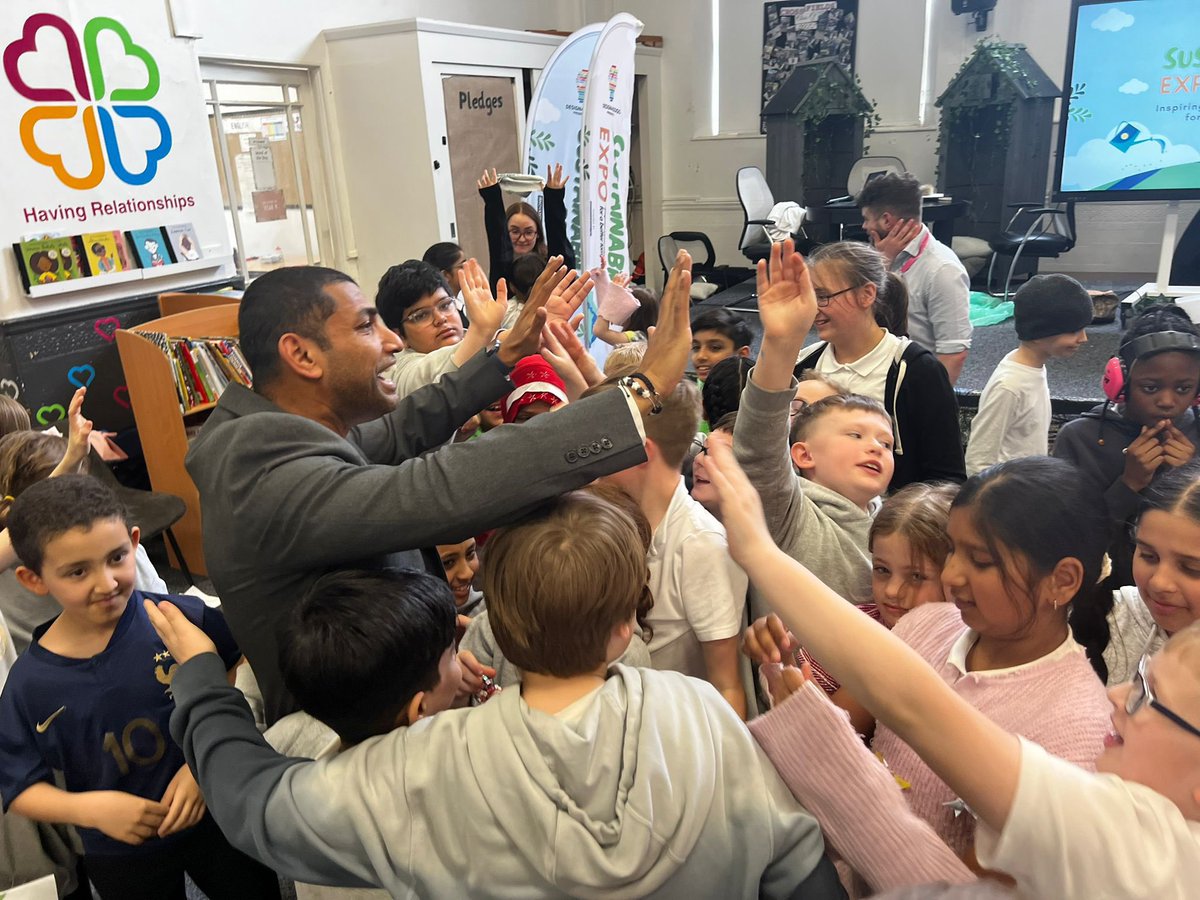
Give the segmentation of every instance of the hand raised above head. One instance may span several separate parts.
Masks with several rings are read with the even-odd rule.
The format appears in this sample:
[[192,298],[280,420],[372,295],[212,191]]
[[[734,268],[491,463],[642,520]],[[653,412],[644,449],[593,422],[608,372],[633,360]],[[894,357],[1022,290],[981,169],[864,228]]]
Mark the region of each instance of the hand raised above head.
[[490,170],[485,169],[482,175],[477,181],[477,188],[481,190],[498,184],[498,177],[495,167]]
[[473,328],[479,328],[489,341],[500,328],[507,306],[507,289],[505,280],[501,278],[497,286],[496,295],[492,294],[488,280],[477,260],[472,258],[465,261],[460,273],[460,285],[467,314]]
[[756,274],[758,305],[765,340],[786,341],[795,344],[796,351],[801,347],[816,315],[817,303],[808,268],[791,239],[772,244],[769,260],[758,261]]
[[692,259],[686,251],[680,249],[661,299],[657,323],[649,337],[641,369],[661,397],[671,393],[682,379],[691,351],[690,296]]
[[511,368],[522,358],[537,353],[541,347],[542,331],[547,319],[547,305],[554,291],[570,274],[564,265],[562,256],[554,256],[549,259],[530,292],[515,323],[503,336],[498,353],[501,362]]
[[563,172],[563,168],[561,164],[556,164],[552,167],[547,165],[546,187],[552,189],[560,189],[564,188],[568,180],[568,176],[564,176]]

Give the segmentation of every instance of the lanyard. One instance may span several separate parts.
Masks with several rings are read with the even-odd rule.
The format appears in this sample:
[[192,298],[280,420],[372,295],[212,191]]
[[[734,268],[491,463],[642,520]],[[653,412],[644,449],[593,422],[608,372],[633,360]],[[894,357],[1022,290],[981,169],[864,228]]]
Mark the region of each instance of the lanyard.
[[904,274],[910,269],[925,250],[931,237],[930,233],[927,230],[919,245],[917,253],[902,265],[899,273]]

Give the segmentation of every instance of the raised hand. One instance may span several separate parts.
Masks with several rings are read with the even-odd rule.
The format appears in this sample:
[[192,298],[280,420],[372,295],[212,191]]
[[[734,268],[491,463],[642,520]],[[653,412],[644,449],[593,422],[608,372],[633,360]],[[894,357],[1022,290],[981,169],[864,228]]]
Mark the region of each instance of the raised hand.
[[109,837],[130,845],[140,845],[155,834],[168,812],[168,807],[162,803],[121,791],[92,791],[79,795],[85,804],[85,827],[96,828]]
[[563,189],[567,183],[568,177],[563,175],[563,168],[561,164],[555,164],[552,169],[549,165],[547,167],[546,188],[555,189]]
[[566,395],[571,402],[578,400],[589,385],[573,359],[563,346],[551,327],[552,323],[548,323],[543,331],[543,339],[540,354],[550,365],[564,382]]
[[691,352],[690,301],[691,273],[692,259],[686,251],[680,250],[677,256],[661,300],[657,325],[649,337],[641,370],[652,382],[657,392],[662,396],[670,394],[681,380]]
[[886,237],[874,242],[875,247],[885,258],[889,265],[908,244],[921,232],[922,224],[919,219],[907,219],[899,221]]
[[581,314],[568,321],[555,319],[548,322],[547,327],[572,360],[589,387],[601,383],[604,379],[603,373],[576,334]]
[[498,184],[498,177],[495,167],[490,170],[485,169],[480,177],[477,181],[477,188],[481,190]]
[[759,260],[756,272],[758,303],[765,341],[769,339],[774,342],[787,341],[794,343],[796,351],[800,349],[816,315],[817,303],[807,266],[790,238],[783,242],[772,244],[769,260]]
[[548,319],[569,320],[577,311],[593,288],[593,280],[591,272],[579,273],[572,269],[553,291],[546,305]]
[[216,646],[207,634],[190,621],[172,602],[164,601],[157,604],[146,598],[143,604],[152,625],[167,649],[180,666],[202,653],[217,653]]
[[507,289],[505,280],[500,278],[495,296],[492,294],[488,280],[477,260],[473,258],[466,260],[460,272],[460,285],[467,313],[472,329],[479,328],[481,337],[484,342],[490,341],[500,328],[507,306]]
[[79,387],[73,396],[69,404],[67,413],[68,431],[67,449],[63,457],[52,472],[50,477],[66,474],[78,473],[89,452],[90,440],[94,423],[82,415],[82,406],[88,390],[84,387]]
[[186,762],[175,774],[161,799],[161,803],[168,807],[168,812],[157,830],[158,837],[163,837],[192,827],[201,820],[206,810],[206,805],[199,787]]
[[555,290],[568,275],[562,256],[554,256],[549,259],[530,292],[516,321],[503,337],[497,354],[503,364],[511,368],[522,358],[537,353],[540,348],[543,328],[547,319],[547,304]]

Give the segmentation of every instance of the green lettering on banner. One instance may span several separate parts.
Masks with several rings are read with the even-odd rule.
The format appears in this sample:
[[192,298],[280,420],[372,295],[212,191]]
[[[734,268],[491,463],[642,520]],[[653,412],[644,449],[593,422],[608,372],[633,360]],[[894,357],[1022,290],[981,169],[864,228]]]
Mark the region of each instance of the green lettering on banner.
[[618,163],[626,142],[618,134],[614,140],[612,170],[611,211],[608,234],[609,243],[608,267],[611,274],[623,274],[625,269],[625,249],[623,215],[621,204],[622,192],[620,188]]

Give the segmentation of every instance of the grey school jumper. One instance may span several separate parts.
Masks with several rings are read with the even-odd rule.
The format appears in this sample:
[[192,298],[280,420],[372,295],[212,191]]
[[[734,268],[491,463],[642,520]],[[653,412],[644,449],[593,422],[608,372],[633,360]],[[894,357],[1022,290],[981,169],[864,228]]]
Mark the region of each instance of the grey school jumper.
[[314,883],[383,887],[395,897],[470,898],[663,898],[844,897],[814,819],[799,805],[736,715],[710,684],[675,673],[614,666],[603,686],[555,717],[530,709],[517,689],[504,691],[479,708],[445,712],[316,762],[285,758],[269,748],[215,654],[204,654],[181,665],[172,684],[177,707],[170,726],[201,786],[209,807],[230,843],[287,876]]
[[[871,512],[865,511],[843,496],[796,474],[789,454],[788,410],[797,382],[785,391],[766,391],[749,379],[743,392],[734,433],[734,453],[762,501],[770,534],[779,548],[810,570],[821,581],[845,599],[855,603],[871,603],[871,559],[868,547],[868,534],[878,503],[873,503]],[[769,612],[757,591],[751,588],[751,612],[756,618]]]

